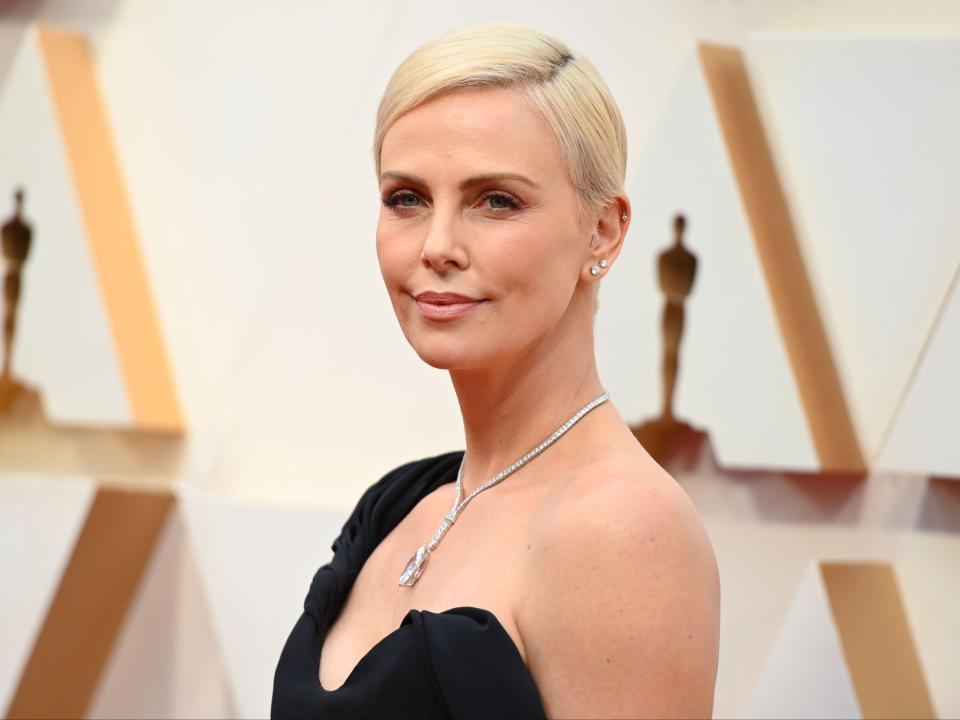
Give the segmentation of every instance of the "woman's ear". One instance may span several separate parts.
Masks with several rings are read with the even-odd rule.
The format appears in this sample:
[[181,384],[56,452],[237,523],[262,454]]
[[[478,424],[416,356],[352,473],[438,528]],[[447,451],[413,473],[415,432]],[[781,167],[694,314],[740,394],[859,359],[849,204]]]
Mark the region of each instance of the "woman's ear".
[[621,194],[612,199],[599,213],[595,223],[592,227],[588,247],[589,252],[587,274],[593,277],[601,277],[607,274],[620,252],[630,219],[630,203],[626,195]]

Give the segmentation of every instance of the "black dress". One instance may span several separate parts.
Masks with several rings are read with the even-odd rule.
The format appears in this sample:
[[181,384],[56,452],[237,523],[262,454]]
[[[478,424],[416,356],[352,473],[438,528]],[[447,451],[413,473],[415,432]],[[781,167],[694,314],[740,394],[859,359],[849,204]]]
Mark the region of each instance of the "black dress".
[[318,680],[320,654],[327,629],[333,624],[364,562],[378,545],[421,499],[439,486],[455,480],[463,454],[462,450],[408,463],[391,471],[365,491],[332,546],[334,558],[315,573],[304,603],[304,610],[288,637],[275,671],[271,711],[271,718],[372,718],[376,717],[439,718],[546,718],[538,689],[515,644],[492,611],[470,606],[455,607],[438,613],[410,609],[397,629],[386,636],[362,657],[340,688],[327,692]]

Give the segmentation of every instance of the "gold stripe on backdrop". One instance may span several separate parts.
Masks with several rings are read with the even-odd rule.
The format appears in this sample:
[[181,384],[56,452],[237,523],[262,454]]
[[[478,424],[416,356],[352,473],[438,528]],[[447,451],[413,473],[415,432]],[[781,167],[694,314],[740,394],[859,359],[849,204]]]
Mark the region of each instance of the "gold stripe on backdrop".
[[892,566],[884,562],[820,562],[820,569],[848,668],[863,718],[936,718],[912,637]]
[[741,54],[738,49],[700,42],[698,53],[750,227],[816,451],[823,470],[856,472],[864,469],[865,463],[830,345],[807,272],[799,244]]
[[46,28],[38,28],[37,40],[45,65],[52,97],[88,239],[123,376],[134,424],[142,429],[178,432],[183,429],[183,420],[148,279],[100,91],[90,50],[84,38],[74,33]]
[[95,496],[56,593],[22,674],[7,714],[7,718],[85,718],[89,706],[174,502],[173,494],[100,488]]

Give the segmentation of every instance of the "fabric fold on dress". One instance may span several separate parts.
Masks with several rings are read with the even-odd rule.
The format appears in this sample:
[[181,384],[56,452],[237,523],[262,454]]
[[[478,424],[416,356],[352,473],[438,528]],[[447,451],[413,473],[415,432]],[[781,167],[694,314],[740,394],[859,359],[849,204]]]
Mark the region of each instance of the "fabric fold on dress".
[[275,671],[271,718],[423,717],[430,718],[546,718],[535,682],[511,637],[493,613],[481,608],[465,606],[438,612],[410,610],[396,629],[381,640],[362,657],[340,688],[325,690],[318,679],[320,653],[328,629],[336,619],[364,563],[380,543],[421,500],[440,485],[454,481],[464,452],[456,451],[408,463],[393,469],[363,493],[331,547],[335,556],[315,572],[304,601],[304,611],[295,624],[283,648]]
[[305,600],[305,609],[319,622],[333,623],[364,563],[383,539],[391,532],[419,501],[439,486],[450,481],[450,473],[456,473],[463,456],[462,450],[408,463],[392,470],[371,486],[363,493],[354,510],[345,522],[339,536],[330,544],[335,557],[316,572]]

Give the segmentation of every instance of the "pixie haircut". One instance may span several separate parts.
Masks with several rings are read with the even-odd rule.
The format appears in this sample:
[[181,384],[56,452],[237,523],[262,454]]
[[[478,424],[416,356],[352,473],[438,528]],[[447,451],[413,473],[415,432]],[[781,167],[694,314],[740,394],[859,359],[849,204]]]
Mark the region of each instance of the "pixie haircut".
[[622,117],[609,89],[592,64],[563,43],[531,28],[505,23],[474,25],[453,29],[420,46],[401,63],[389,80],[378,108],[373,147],[377,179],[381,172],[381,152],[385,133],[399,117],[430,100],[463,88],[493,87],[518,89],[548,121],[559,144],[562,163],[575,190],[581,222],[592,213],[597,213],[623,191],[626,165],[626,134]]

